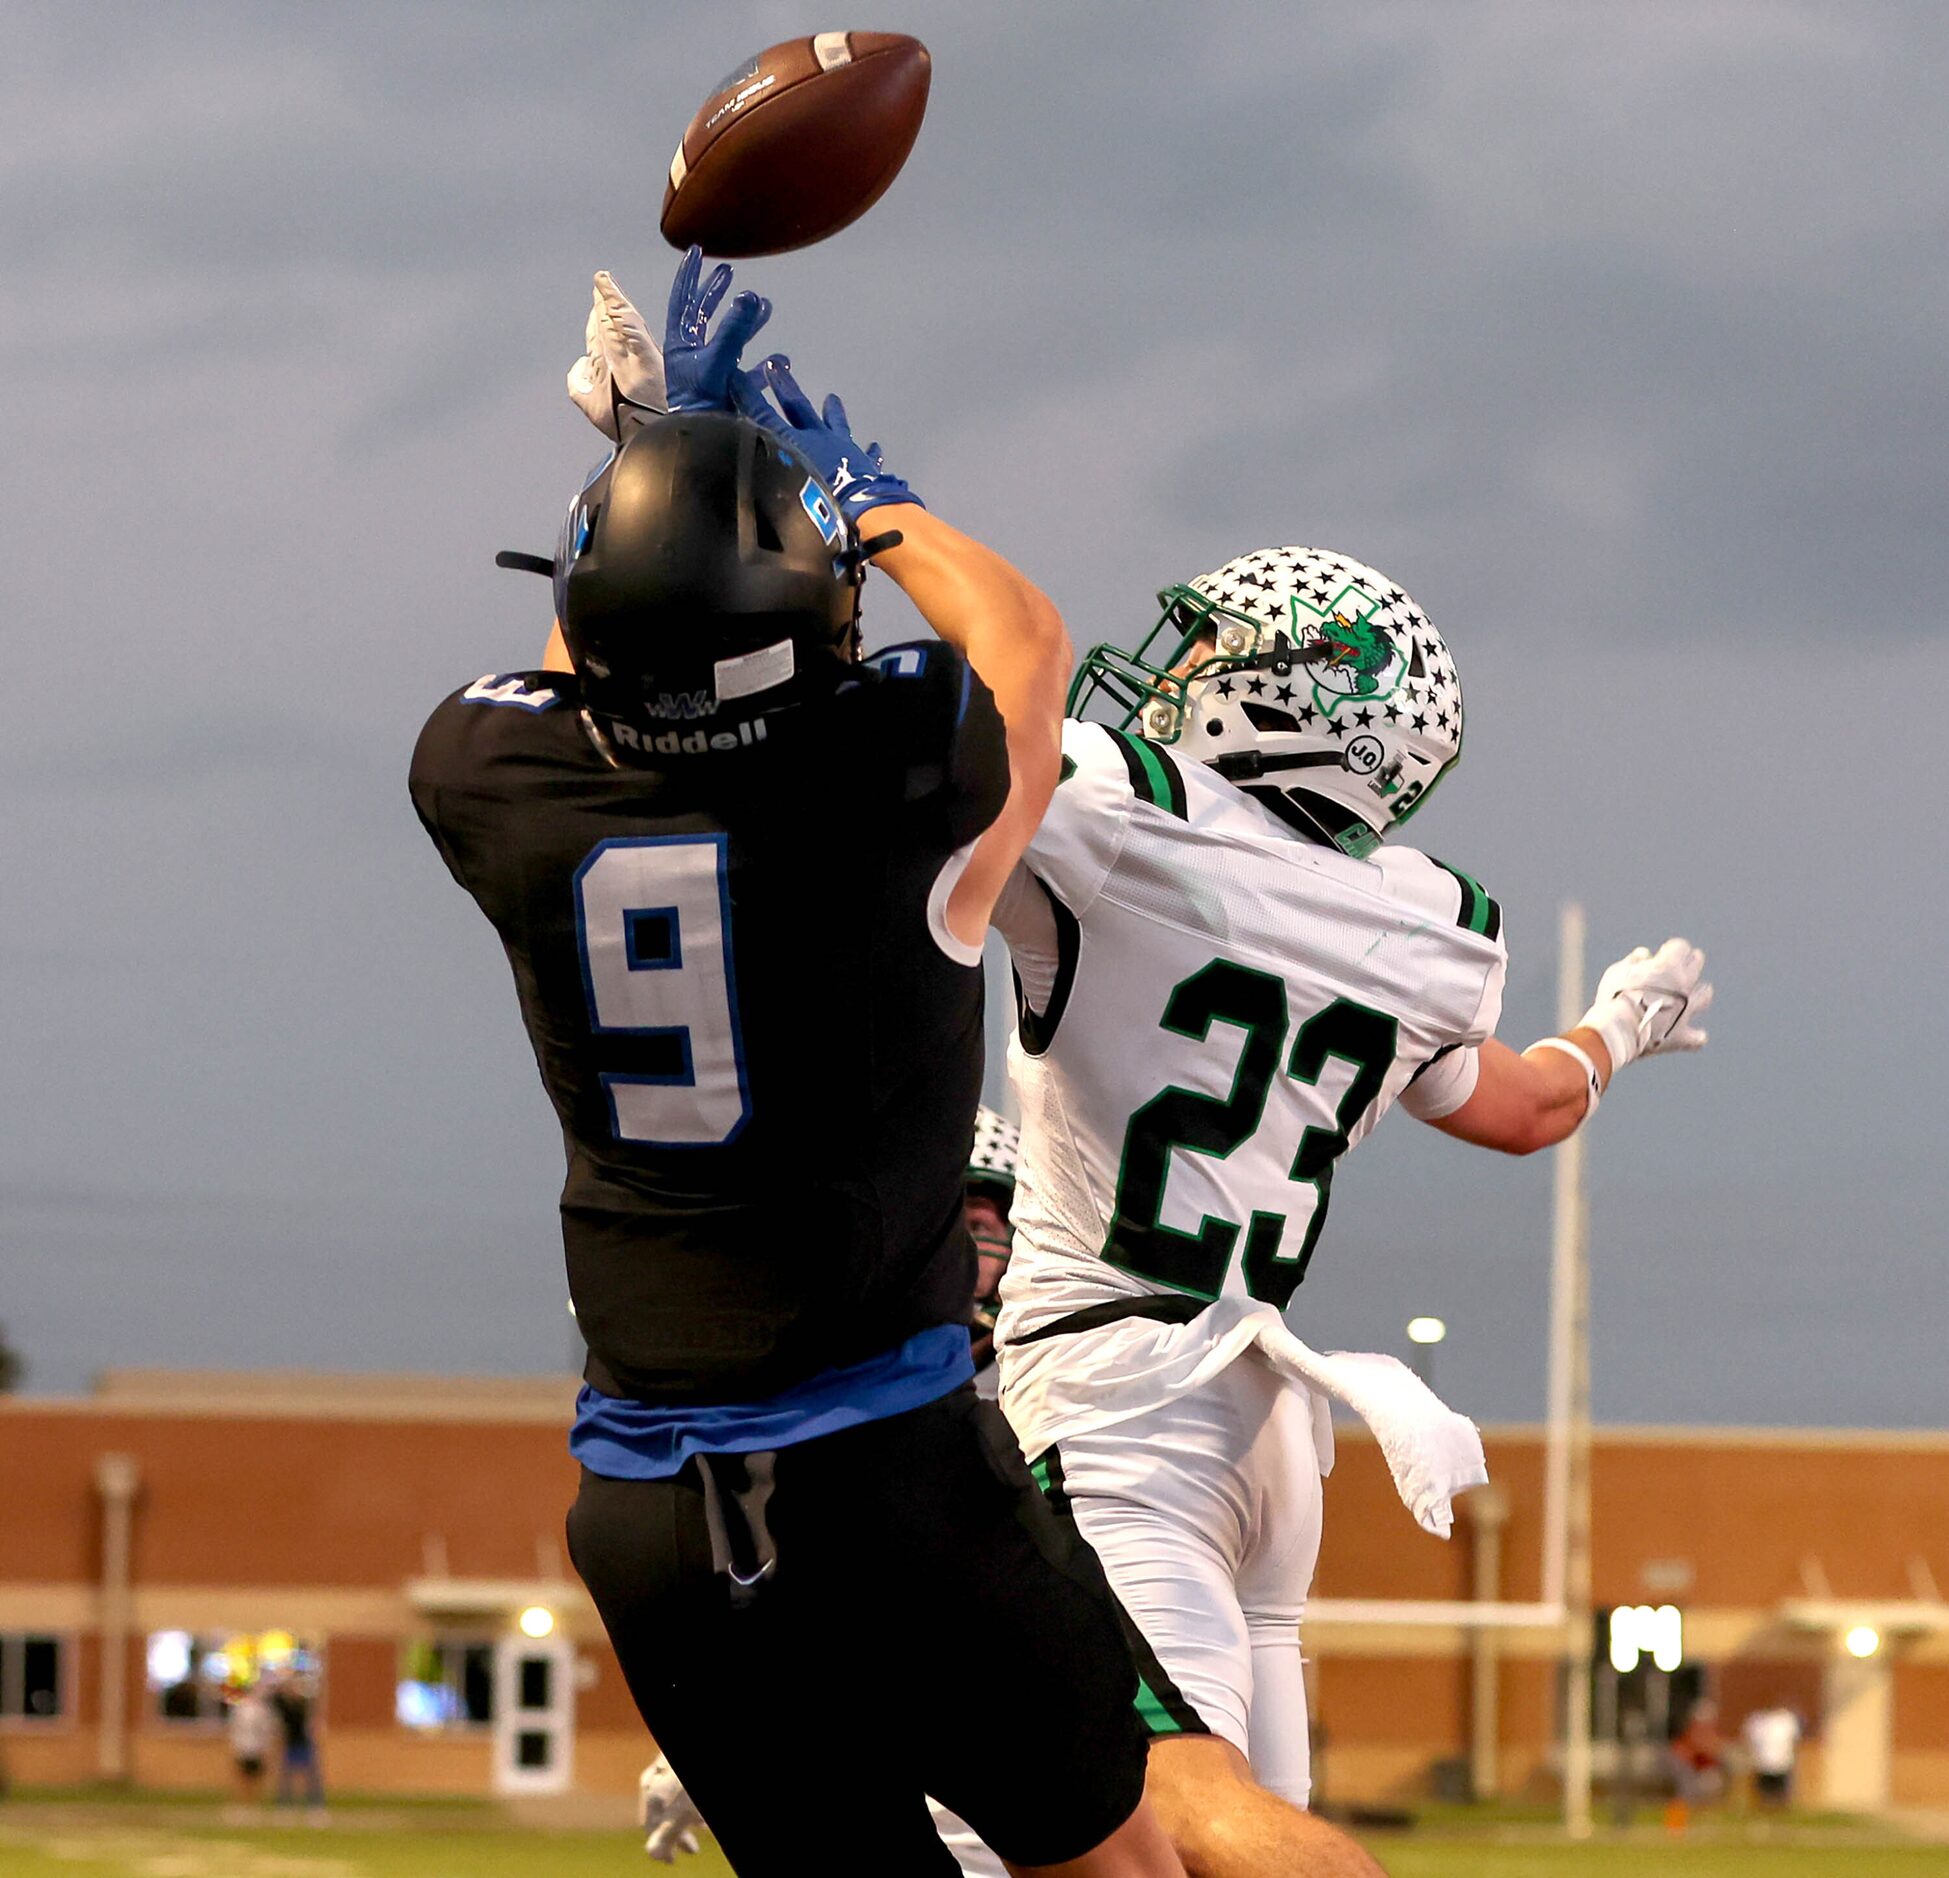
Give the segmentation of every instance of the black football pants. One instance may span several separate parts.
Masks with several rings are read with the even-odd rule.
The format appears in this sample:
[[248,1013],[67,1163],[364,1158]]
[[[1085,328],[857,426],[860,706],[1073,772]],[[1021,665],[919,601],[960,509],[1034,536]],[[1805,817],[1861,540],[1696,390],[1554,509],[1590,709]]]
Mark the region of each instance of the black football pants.
[[698,1462],[670,1480],[626,1481],[585,1473],[567,1524],[571,1556],[598,1607],[640,1713],[742,1878],[801,1873],[821,1855],[832,1869],[902,1878],[958,1870],[932,1830],[924,1796],[931,1794],[965,1818],[999,1854],[1021,1864],[1055,1863],[1087,1852],[1131,1816],[1142,1794],[1146,1739],[1133,1707],[1138,1683],[1099,1564],[1073,1526],[1038,1493],[997,1410],[966,1388],[920,1409],[778,1451],[765,1521],[776,1549],[775,1571],[743,1604],[714,1564]]

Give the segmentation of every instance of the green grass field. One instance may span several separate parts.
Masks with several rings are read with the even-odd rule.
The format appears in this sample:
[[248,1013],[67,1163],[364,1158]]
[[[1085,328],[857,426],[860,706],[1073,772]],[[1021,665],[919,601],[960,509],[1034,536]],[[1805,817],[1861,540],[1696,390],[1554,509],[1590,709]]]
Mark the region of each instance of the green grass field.
[[[0,1804],[0,1872],[11,1878],[639,1878],[654,1871],[630,1832],[550,1831],[498,1825],[479,1807],[342,1807],[323,1825],[229,1826],[216,1806],[22,1802]],[[1538,1823],[1516,1820],[1472,1824],[1447,1816],[1412,1831],[1375,1836],[1370,1842],[1393,1878],[1785,1878],[1949,1878],[1949,1846],[1917,1844],[1865,1827],[1826,1823],[1778,1828],[1767,1838],[1736,1822],[1707,1822],[1679,1842],[1649,1827],[1572,1847]],[[713,1850],[676,1865],[677,1878],[725,1878],[730,1869]]]

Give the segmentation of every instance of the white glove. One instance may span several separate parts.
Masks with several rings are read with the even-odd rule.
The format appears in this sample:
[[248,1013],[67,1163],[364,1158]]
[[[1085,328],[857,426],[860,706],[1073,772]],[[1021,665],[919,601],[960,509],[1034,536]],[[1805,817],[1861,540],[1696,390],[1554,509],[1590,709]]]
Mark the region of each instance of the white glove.
[[593,306],[585,330],[585,354],[567,372],[568,394],[598,428],[613,441],[618,438],[616,399],[659,413],[668,409],[662,352],[642,317],[605,270],[594,274]]
[[704,1822],[665,1757],[660,1754],[642,1773],[639,1779],[639,1824],[648,1831],[644,1849],[652,1859],[665,1864],[673,1864],[678,1853],[696,1853],[700,1848],[694,1830]]
[[1596,1032],[1606,1044],[1614,1074],[1636,1058],[1671,1051],[1697,1051],[1707,1042],[1707,1033],[1692,1022],[1710,1007],[1714,987],[1700,981],[1705,954],[1682,938],[1672,937],[1654,953],[1641,946],[1606,969],[1599,981],[1596,1000],[1578,1024]]

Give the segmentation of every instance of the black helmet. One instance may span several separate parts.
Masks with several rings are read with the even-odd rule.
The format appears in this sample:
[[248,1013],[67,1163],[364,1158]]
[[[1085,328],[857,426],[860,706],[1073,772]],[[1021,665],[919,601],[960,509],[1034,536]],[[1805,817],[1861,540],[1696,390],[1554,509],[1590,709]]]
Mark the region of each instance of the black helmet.
[[754,422],[726,413],[676,413],[626,427],[619,447],[570,504],[552,571],[557,613],[598,741],[615,757],[642,760],[738,750],[766,740],[765,717],[830,692],[838,669],[858,657],[857,617],[863,563],[830,492],[801,457]]

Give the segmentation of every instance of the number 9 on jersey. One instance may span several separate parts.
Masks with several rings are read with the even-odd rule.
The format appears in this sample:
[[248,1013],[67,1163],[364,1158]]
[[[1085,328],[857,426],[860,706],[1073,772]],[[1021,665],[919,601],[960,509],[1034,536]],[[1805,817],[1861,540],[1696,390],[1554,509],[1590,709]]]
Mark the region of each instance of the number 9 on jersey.
[[672,1068],[656,1073],[601,1073],[616,1140],[661,1147],[723,1146],[738,1135],[750,1112],[737,1012],[735,969],[730,940],[726,838],[721,833],[611,839],[591,850],[575,875],[577,937],[591,1030],[596,1037],[667,1038],[676,1046]]

